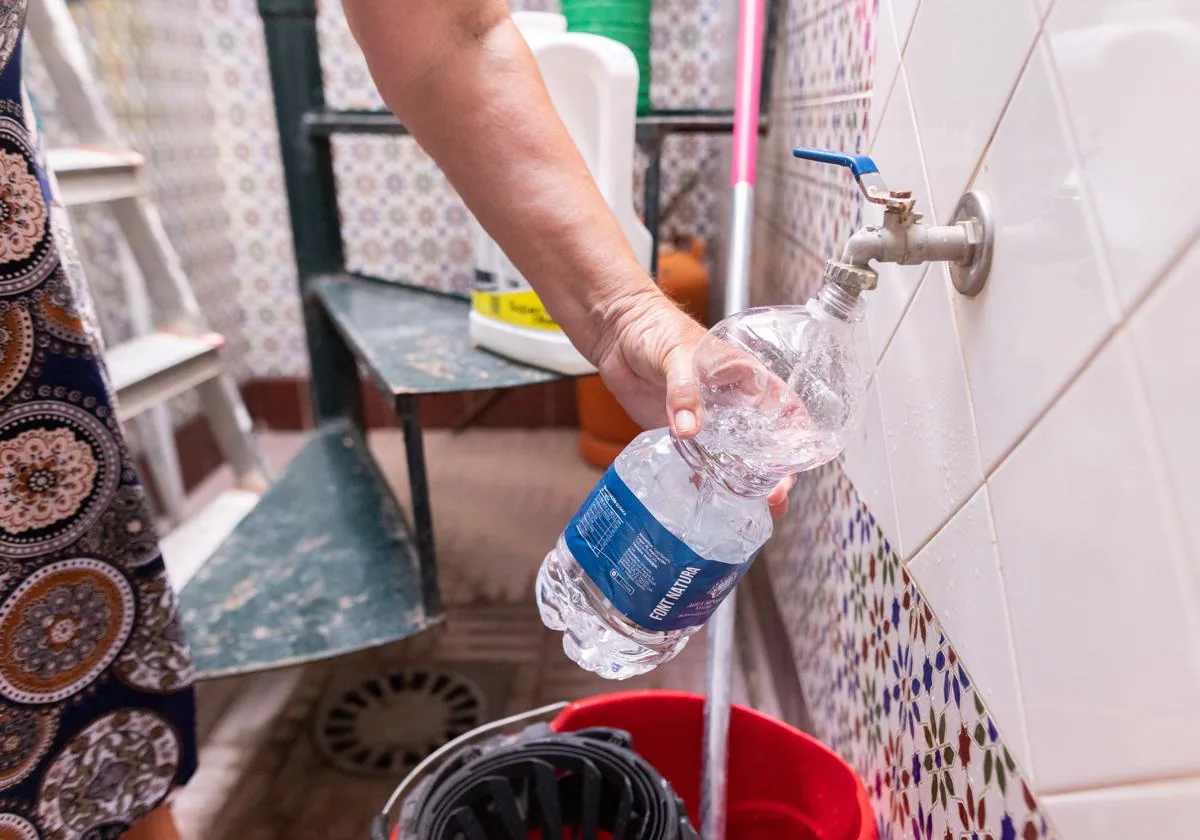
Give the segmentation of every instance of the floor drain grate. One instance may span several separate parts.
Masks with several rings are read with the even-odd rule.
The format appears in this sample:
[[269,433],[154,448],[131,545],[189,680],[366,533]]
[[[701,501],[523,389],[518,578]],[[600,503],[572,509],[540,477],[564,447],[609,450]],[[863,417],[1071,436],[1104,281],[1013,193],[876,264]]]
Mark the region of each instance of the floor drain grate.
[[477,727],[486,720],[486,696],[475,683],[460,673],[448,669],[409,666],[362,678],[353,683],[331,686],[316,718],[315,736],[318,749],[331,764],[345,771],[384,777],[403,776],[441,745]]

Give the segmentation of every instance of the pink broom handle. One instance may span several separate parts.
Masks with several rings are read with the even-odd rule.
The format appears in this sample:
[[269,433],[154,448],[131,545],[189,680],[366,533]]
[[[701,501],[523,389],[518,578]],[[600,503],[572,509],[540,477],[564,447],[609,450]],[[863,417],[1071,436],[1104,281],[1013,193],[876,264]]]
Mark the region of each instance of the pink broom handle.
[[764,21],[764,0],[740,0],[738,51],[733,136],[732,184],[745,183],[753,185],[755,181],[760,112],[761,79],[763,55],[762,44]]

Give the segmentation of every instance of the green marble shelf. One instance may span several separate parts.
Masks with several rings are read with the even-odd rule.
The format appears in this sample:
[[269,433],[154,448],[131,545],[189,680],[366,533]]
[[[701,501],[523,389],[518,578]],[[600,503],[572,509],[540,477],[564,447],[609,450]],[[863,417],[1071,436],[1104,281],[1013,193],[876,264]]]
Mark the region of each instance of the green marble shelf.
[[512,388],[560,380],[564,375],[515,363],[471,346],[468,337],[469,301],[377,280],[345,275],[333,275],[316,279],[313,290],[343,338],[379,386],[392,397],[398,411],[400,400],[412,395]]
[[349,424],[337,423],[316,431],[289,467],[184,588],[180,596],[182,617],[200,678],[227,676],[310,662],[394,642],[421,632],[442,621],[441,612],[428,609],[426,603],[438,603],[435,591],[425,598],[417,554],[400,508],[372,458],[362,435]]

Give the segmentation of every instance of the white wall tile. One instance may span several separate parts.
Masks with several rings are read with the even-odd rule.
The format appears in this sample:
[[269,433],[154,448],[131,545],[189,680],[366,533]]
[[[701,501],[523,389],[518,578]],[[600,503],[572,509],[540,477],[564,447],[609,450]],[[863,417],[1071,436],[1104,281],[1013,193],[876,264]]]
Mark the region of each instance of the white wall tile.
[[981,488],[911,562],[908,569],[937,615],[948,638],[963,661],[990,714],[1019,765],[1024,768],[1030,767],[1025,721],[1019,693],[1017,672],[992,522],[987,488]]
[[1060,121],[1060,111],[1044,50],[1038,46],[987,155],[975,184],[990,196],[998,225],[994,261],[988,284],[976,299],[953,295],[968,375],[985,473],[993,468],[1068,382],[1116,325],[1116,308],[1081,191],[1079,170]]
[[843,466],[860,497],[875,516],[886,537],[896,551],[902,553],[890,468],[888,458],[877,382],[874,382],[866,395],[862,419],[848,440],[844,452]]
[[1194,248],[1163,285],[1154,292],[1132,320],[1130,328],[1153,419],[1165,456],[1165,461],[1178,507],[1188,534],[1193,567],[1200,573],[1200,414],[1200,349],[1195,326],[1196,313],[1200,311],[1200,249]]
[[1036,19],[1028,0],[1001,2],[963,2],[959,0],[922,0],[904,58],[918,127],[923,145],[934,205],[939,217],[948,217],[965,189],[1006,104],[1036,34]]
[[1043,793],[1200,770],[1200,728],[1195,725],[1196,708],[1200,708],[1200,672],[1196,659],[1195,608],[1190,588],[1182,586],[1181,544],[1165,511],[1165,491],[1150,465],[1149,428],[1134,377],[1132,350],[1120,332],[988,481],[1019,669],[1034,772]]
[[872,97],[867,126],[868,138],[868,146],[876,134],[887,102],[892,92],[900,67],[900,50],[892,8],[892,0],[879,0],[878,15],[875,32],[876,44],[876,52],[873,68]]
[[895,492],[900,541],[906,556],[918,550],[982,482],[982,471],[959,343],[949,300],[949,277],[945,268],[939,264],[929,271],[882,361],[878,373],[883,421]]
[[[1125,308],[1130,308],[1200,228],[1200,201],[1196,200],[1195,185],[1200,183],[1200,159],[1187,145],[1200,131],[1200,109],[1191,106],[1200,87],[1200,3],[1129,0],[1059,0],[1047,20],[1049,42],[1109,250],[1118,291]],[[1160,148],[1163,155],[1149,156]]]
[[1044,798],[1043,803],[1062,840],[1139,840],[1195,837],[1197,833],[1197,815],[1200,811],[1200,780],[1183,781],[1105,789]]
[[[871,154],[890,188],[912,190],[919,211],[927,213],[929,222],[934,222],[922,153],[903,71],[901,71],[883,117]],[[906,266],[876,262],[879,278],[877,290],[867,293],[867,315],[876,360],[881,358],[928,267],[922,265]],[[864,224],[881,225],[883,216],[880,206],[863,202]]]

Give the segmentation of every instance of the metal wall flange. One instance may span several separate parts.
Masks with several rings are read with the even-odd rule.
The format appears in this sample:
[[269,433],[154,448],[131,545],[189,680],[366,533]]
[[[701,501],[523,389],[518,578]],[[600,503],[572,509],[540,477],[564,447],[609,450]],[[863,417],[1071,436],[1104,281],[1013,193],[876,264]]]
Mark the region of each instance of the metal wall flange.
[[956,290],[965,296],[974,297],[982,291],[989,276],[993,258],[995,233],[995,222],[990,202],[986,194],[979,190],[972,190],[963,195],[958,203],[950,220],[950,225],[966,223],[970,226],[970,236],[973,246],[970,261],[949,264],[950,272]]

